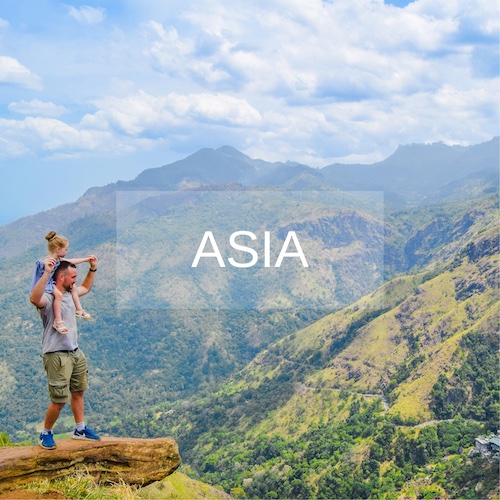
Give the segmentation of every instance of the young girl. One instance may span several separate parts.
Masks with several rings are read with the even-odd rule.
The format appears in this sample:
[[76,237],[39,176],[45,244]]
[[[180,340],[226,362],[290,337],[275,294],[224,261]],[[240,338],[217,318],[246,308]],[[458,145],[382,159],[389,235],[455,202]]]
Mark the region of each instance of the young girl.
[[[94,256],[90,255],[85,258],[66,259],[65,257],[68,249],[69,243],[65,236],[57,235],[55,231],[50,231],[45,237],[48,242],[49,257],[56,259],[56,264],[46,285],[45,292],[52,293],[54,297],[53,307],[54,311],[54,322],[52,326],[58,333],[67,334],[68,330],[64,324],[62,317],[62,294],[55,286],[52,276],[59,265],[61,260],[66,260],[76,265],[88,261]],[[77,318],[92,320],[92,316],[83,309],[75,286],[72,291],[72,297],[75,305]],[[31,289],[33,289],[36,283],[44,273],[44,265],[42,260],[37,260],[35,272],[32,280]]]

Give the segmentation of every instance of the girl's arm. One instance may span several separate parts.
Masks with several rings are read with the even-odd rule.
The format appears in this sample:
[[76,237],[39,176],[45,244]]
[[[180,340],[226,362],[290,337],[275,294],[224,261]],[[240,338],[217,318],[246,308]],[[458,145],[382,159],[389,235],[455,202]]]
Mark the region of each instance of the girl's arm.
[[90,262],[92,260],[96,259],[95,255],[90,255],[85,258],[72,258],[70,259],[64,258],[60,260],[64,260],[76,265],[79,264],[86,262]]

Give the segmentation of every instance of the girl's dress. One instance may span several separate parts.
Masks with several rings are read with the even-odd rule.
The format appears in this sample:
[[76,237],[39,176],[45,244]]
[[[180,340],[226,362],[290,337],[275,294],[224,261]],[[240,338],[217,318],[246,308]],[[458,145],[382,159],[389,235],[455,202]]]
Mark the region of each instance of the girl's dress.
[[[42,261],[38,260],[36,262],[36,268],[32,279],[31,286],[31,292],[35,285],[44,273],[45,267]],[[53,278],[54,274],[60,263],[58,259],[55,264],[52,272],[49,277],[44,291],[48,293],[52,293],[54,289],[55,285]]]

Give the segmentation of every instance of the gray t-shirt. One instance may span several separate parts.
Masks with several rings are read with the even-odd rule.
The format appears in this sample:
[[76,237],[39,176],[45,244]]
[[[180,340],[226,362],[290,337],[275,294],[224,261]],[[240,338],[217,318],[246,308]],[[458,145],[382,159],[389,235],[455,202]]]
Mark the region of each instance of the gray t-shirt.
[[64,350],[75,350],[78,346],[78,337],[75,312],[75,307],[71,293],[64,292],[62,302],[62,318],[66,327],[68,330],[68,334],[59,334],[52,326],[54,322],[54,312],[53,308],[54,296],[49,293],[43,293],[47,300],[45,307],[38,309],[40,315],[43,323],[42,350],[42,354]]

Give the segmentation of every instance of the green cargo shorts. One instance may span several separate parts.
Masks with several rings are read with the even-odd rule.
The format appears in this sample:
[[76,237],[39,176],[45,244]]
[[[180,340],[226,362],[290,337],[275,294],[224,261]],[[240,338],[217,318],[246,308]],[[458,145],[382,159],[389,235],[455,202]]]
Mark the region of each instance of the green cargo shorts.
[[66,352],[55,352],[47,353],[42,355],[44,366],[48,379],[48,389],[51,402],[56,403],[67,403],[69,399],[70,393],[75,392],[83,391],[88,389],[88,374],[86,357],[82,351],[78,348],[74,351]]

